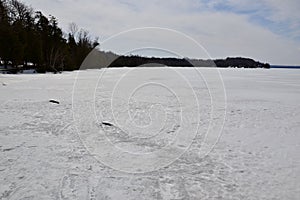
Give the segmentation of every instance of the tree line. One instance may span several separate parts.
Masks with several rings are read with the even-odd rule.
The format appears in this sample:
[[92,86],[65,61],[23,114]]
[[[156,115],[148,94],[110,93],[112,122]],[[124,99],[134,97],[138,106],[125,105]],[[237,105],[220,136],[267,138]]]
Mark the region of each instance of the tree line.
[[0,0],[0,59],[3,66],[11,66],[17,70],[20,66],[24,69],[29,68],[33,68],[40,72],[52,71],[53,72],[79,69],[80,66],[83,60],[92,49],[98,45],[98,38],[92,39],[87,31],[78,28],[75,23],[71,23],[69,29],[69,33],[64,33],[60,27],[58,27],[58,20],[53,16],[46,16],[40,11],[36,11],[32,8],[17,0]]
[[237,68],[270,68],[270,64],[266,63],[262,63],[249,58],[235,57],[237,58],[216,59],[215,60],[211,59],[203,60],[205,59],[173,58],[169,58],[143,57],[136,55],[129,56],[119,56],[114,59],[108,67],[129,67],[148,66],[150,67],[162,65],[164,66],[181,67],[215,67],[226,68],[230,67]]

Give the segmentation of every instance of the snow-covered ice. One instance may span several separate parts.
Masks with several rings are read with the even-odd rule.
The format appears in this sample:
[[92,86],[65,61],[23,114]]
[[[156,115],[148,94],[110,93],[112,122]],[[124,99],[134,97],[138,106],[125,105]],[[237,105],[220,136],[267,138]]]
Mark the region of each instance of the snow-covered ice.
[[[183,199],[299,199],[300,195],[300,70],[276,69],[219,69],[224,84],[224,88],[216,74],[216,69],[201,69],[202,77],[191,68],[121,68],[104,70],[90,70],[57,74],[0,75],[0,117],[0,199]],[[59,101],[60,104],[49,103],[50,99]],[[221,95],[225,88],[226,96]],[[219,138],[219,130],[223,131]]]

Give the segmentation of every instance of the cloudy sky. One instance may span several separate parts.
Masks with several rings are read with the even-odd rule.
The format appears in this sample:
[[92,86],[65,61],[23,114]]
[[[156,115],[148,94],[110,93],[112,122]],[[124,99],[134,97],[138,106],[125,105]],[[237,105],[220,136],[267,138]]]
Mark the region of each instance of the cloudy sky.
[[[26,0],[25,3],[32,6],[35,10],[40,10],[46,15],[52,14],[58,18],[61,27],[67,32],[69,23],[74,22],[79,26],[88,30],[93,35],[97,35],[100,39],[100,43],[106,40],[112,36],[121,32],[136,28],[147,27],[162,27],[165,32],[161,35],[166,35],[165,29],[171,29],[182,33],[193,39],[203,46],[208,55],[214,58],[223,58],[229,56],[241,56],[250,57],[263,62],[268,62],[272,64],[283,64],[300,65],[300,0],[294,0],[183,0],[153,0],[149,1],[143,0]],[[103,50],[112,50],[122,54],[121,46],[130,46],[134,41],[135,34],[129,34],[133,38],[126,40],[119,39],[118,43],[112,43],[110,47],[103,45]],[[178,40],[171,37],[169,43],[177,44],[169,49],[174,51],[174,46],[183,46],[184,40]],[[182,55],[188,57],[197,57],[193,49],[187,49]],[[165,41],[167,37],[156,35],[156,42]]]

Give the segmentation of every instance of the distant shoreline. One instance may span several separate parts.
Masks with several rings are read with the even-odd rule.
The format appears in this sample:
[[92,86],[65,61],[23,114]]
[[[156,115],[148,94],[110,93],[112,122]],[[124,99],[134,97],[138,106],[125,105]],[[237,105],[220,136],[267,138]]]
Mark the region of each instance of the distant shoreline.
[[300,66],[292,66],[278,65],[271,65],[271,69],[300,69]]

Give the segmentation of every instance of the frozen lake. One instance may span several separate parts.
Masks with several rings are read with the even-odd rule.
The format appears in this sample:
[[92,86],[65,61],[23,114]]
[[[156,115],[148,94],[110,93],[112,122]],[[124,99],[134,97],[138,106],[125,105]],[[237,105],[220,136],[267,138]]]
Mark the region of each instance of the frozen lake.
[[[104,70],[90,70],[79,72],[67,72],[62,74],[12,75],[0,75],[0,182],[0,199],[148,199],[299,199],[300,193],[300,70],[280,69],[220,69],[219,72],[214,69],[168,68],[141,68],[135,69],[124,68]],[[58,100],[60,104],[49,103],[49,99]]]

